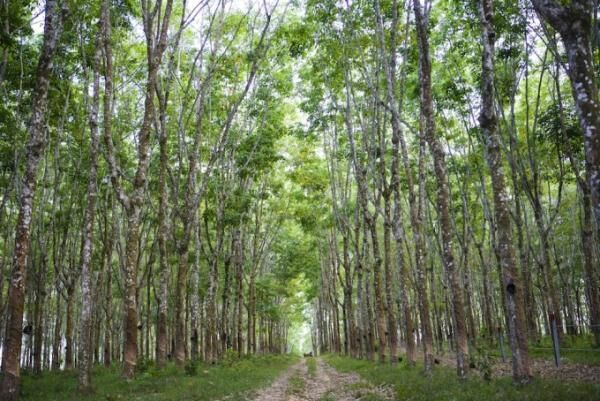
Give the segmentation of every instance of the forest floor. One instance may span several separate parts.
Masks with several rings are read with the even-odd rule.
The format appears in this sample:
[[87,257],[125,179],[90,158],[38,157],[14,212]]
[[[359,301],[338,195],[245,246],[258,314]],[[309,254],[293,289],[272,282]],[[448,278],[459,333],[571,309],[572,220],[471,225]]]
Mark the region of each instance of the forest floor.
[[[579,382],[600,383],[600,366],[569,362],[562,362],[560,366],[556,367],[554,361],[538,358],[531,358],[531,372],[533,376],[548,379],[552,379]],[[512,366],[508,357],[506,363],[499,360],[492,365],[492,374],[495,376],[512,376]]]
[[415,368],[409,368],[404,361],[394,365],[330,355],[302,358],[291,355],[280,356],[270,355],[227,361],[214,365],[198,364],[183,371],[172,364],[160,370],[153,366],[142,367],[134,380],[128,381],[121,380],[119,367],[105,368],[97,366],[93,370],[94,393],[84,397],[77,392],[77,374],[75,370],[46,373],[39,377],[24,372],[21,394],[24,401],[251,401],[429,401],[457,400],[548,401],[583,401],[600,400],[599,366],[568,362],[559,369],[553,367],[551,361],[536,357],[532,362],[535,377],[529,385],[519,388],[512,383],[509,363],[502,363],[492,357],[491,376],[488,381],[483,377],[482,370],[472,369],[468,379],[462,382],[457,379],[452,355],[447,353],[443,356],[436,356],[438,361],[430,378],[424,375],[420,358]]
[[[560,367],[556,367],[551,353],[539,354],[541,353],[530,352],[530,363],[532,375],[537,378],[563,380],[568,381],[577,382],[600,383],[600,365],[596,359],[583,360],[586,362],[580,362],[578,358],[569,359],[569,350],[566,351],[561,359]],[[478,362],[490,370],[492,377],[497,378],[502,377],[512,377],[512,367],[510,354],[506,356],[504,361],[494,353],[492,353],[488,362]],[[455,354],[447,352],[443,355],[435,354],[436,363],[452,368],[456,366]],[[422,352],[418,352],[418,361],[423,359]],[[482,366],[476,366],[475,371],[483,371]],[[594,349],[590,349],[587,353],[598,352]]]
[[254,401],[352,401],[365,400],[373,401],[394,400],[393,387],[386,385],[375,386],[355,373],[343,373],[339,372],[321,359],[309,357],[302,360],[292,366],[269,386],[260,391]]
[[120,367],[115,364],[112,368],[94,367],[92,373],[92,383],[94,391],[90,395],[82,396],[77,389],[77,370],[54,372],[46,372],[41,376],[35,376],[23,371],[21,394],[22,401],[212,401],[216,400],[245,401],[252,399],[259,389],[272,382],[291,366],[297,363],[299,358],[294,355],[266,355],[224,362],[214,365],[200,363],[186,366],[185,371],[172,364],[160,369],[152,365],[140,366],[135,379],[127,381],[121,378]]
[[357,373],[364,379],[376,386],[383,386],[391,390],[395,400],[404,401],[470,401],[491,400],[514,401],[565,401],[585,401],[600,400],[600,382],[578,381],[564,380],[560,377],[550,378],[536,376],[527,386],[518,386],[514,385],[510,376],[493,374],[489,380],[484,379],[476,370],[472,370],[468,379],[464,381],[458,381],[454,365],[448,366],[444,358],[439,360],[430,376],[424,375],[422,365],[419,360],[416,367],[410,368],[403,362],[393,366],[388,363],[382,364],[375,361],[359,360],[341,356],[325,355],[325,361],[342,373]]

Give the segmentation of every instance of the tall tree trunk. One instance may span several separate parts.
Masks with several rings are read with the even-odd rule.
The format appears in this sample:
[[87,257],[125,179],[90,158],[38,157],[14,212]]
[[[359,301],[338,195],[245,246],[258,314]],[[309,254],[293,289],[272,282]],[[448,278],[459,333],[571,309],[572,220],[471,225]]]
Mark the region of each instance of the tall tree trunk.
[[104,254],[104,259],[106,274],[104,301],[105,328],[104,329],[104,367],[110,367],[112,360],[112,343],[111,339],[112,329],[112,270],[113,242],[113,237],[118,232],[116,227],[117,221],[116,214],[113,208],[114,204],[112,195],[108,193],[106,205],[112,210],[111,220],[109,229],[108,213],[105,214],[104,225],[105,223]]
[[189,254],[189,242],[184,241],[178,252],[179,262],[177,273],[177,285],[175,291],[175,355],[174,355],[176,363],[179,367],[183,367],[185,360],[185,347],[186,343],[185,328],[185,302],[187,293]]
[[345,331],[346,342],[345,347],[345,354],[348,355],[357,356],[356,349],[356,334],[353,303],[352,299],[353,289],[353,274],[349,254],[349,234],[347,231],[343,238],[343,255],[344,277],[344,281],[343,285],[344,289],[344,297]]
[[486,329],[486,333],[483,337],[487,336],[488,344],[493,344],[495,335],[493,314],[492,313],[492,294],[490,288],[489,273],[490,267],[488,262],[483,255],[483,245],[480,243],[476,243],[477,248],[482,270],[482,288],[483,292],[482,296],[483,310],[483,321]]
[[[42,350],[44,338],[44,326],[43,319],[45,307],[46,289],[46,276],[48,261],[47,249],[45,239],[40,241],[40,259],[38,275],[36,278],[37,285],[35,297],[34,316],[34,351],[33,349],[34,362],[33,369],[35,374],[40,375],[42,372]],[[40,232],[40,235],[45,235],[44,233]]]
[[[230,342],[229,335],[228,319],[229,313],[229,302],[231,279],[231,275],[230,271],[231,263],[231,257],[227,257],[224,263],[224,283],[222,293],[221,318],[221,331],[220,329],[221,336],[220,340],[221,344],[221,355],[224,355],[227,350],[228,346]],[[232,250],[233,248],[233,239],[232,241]]]
[[156,329],[156,361],[158,366],[163,368],[166,363],[168,350],[167,330],[168,294],[169,269],[167,248],[169,228],[167,219],[168,211],[168,200],[167,181],[168,155],[167,140],[169,131],[166,125],[167,112],[166,107],[168,92],[160,99],[159,106],[160,107],[159,120],[160,127],[159,142],[159,192],[158,227],[159,266],[160,270],[159,281],[159,293],[157,294],[158,310]]
[[369,231],[371,235],[371,241],[373,256],[373,284],[375,301],[376,315],[376,320],[379,344],[378,350],[380,362],[384,362],[386,358],[387,330],[385,320],[386,313],[385,308],[386,301],[382,286],[381,267],[382,261],[377,234],[375,216],[371,216],[372,220],[368,220],[365,224],[369,226]]
[[67,297],[66,316],[65,341],[65,369],[68,370],[73,368],[74,364],[74,326],[73,322],[75,295],[75,282],[68,283],[66,290]]
[[483,45],[482,68],[482,101],[481,112],[479,120],[483,136],[486,141],[487,150],[486,159],[490,169],[494,199],[497,246],[500,262],[504,292],[510,343],[512,354],[513,378],[516,383],[523,384],[529,382],[530,376],[527,337],[527,324],[525,318],[525,310],[524,293],[520,277],[517,270],[514,246],[512,240],[512,228],[509,201],[506,187],[502,161],[495,108],[494,79],[494,59],[495,33],[493,25],[493,0],[479,0],[479,11],[482,30],[481,36]]
[[[532,273],[529,252],[526,245],[524,233],[527,229],[524,219],[526,219],[525,210],[522,205],[521,192],[521,184],[519,178],[519,169],[516,158],[517,146],[517,129],[515,109],[516,97],[516,90],[510,91],[509,102],[510,102],[509,149],[508,158],[510,166],[512,187],[514,192],[513,198],[515,205],[514,216],[517,235],[517,240],[519,263],[523,280],[523,285],[525,308],[525,317],[527,321],[528,335],[530,339],[535,339],[538,333],[536,321],[535,302],[533,290]],[[480,180],[483,179],[480,173]]]
[[101,54],[101,33],[99,31],[93,63],[93,90],[88,119],[90,130],[90,166],[87,193],[87,205],[84,212],[83,233],[83,243],[81,253],[81,272],[82,304],[79,325],[79,371],[78,382],[80,391],[88,393],[91,389],[91,382],[90,371],[92,363],[92,315],[93,305],[91,260],[93,250],[94,226],[97,192],[98,149],[99,145],[98,124],[100,77],[99,73]]
[[52,370],[59,370],[61,361],[61,336],[62,316],[61,305],[60,301],[62,297],[57,288],[56,295],[56,315],[54,323],[54,329],[52,347]]
[[354,261],[357,274],[357,303],[359,310],[359,323],[358,338],[361,358],[365,357],[370,360],[371,360],[368,332],[368,324],[367,304],[364,299],[363,278],[363,260],[364,254],[360,249],[360,235],[361,227],[360,223],[362,219],[358,208],[356,208],[354,226],[354,250],[355,256]]
[[143,26],[147,44],[147,76],[145,86],[144,113],[137,137],[137,165],[130,193],[126,194],[121,184],[121,171],[117,161],[115,148],[112,137],[111,124],[112,113],[111,105],[113,93],[112,52],[111,40],[110,7],[108,0],[102,2],[102,16],[101,20],[103,35],[105,62],[104,133],[104,137],[107,150],[106,155],[113,188],[127,215],[125,262],[123,267],[124,293],[124,308],[125,314],[123,332],[124,336],[122,376],[127,379],[134,378],[138,349],[137,335],[138,330],[137,301],[137,272],[139,257],[141,210],[147,189],[147,174],[150,162],[150,131],[155,119],[154,97],[158,73],[164,51],[167,45],[167,35],[173,0],[166,0],[164,13],[156,13],[149,3],[142,2]]
[[236,289],[237,305],[236,309],[237,313],[236,332],[237,340],[236,338],[238,357],[241,357],[243,353],[243,312],[243,259],[244,261],[243,253],[243,249],[240,229],[238,228],[233,232],[234,242],[234,261],[236,276]]
[[467,361],[468,353],[466,325],[463,296],[459,275],[454,259],[452,240],[452,230],[449,211],[449,194],[448,181],[444,151],[439,140],[436,136],[431,83],[431,62],[429,52],[428,30],[429,14],[425,15],[419,0],[413,1],[416,24],[419,53],[419,72],[422,131],[432,154],[437,185],[437,198],[440,228],[442,239],[442,256],[444,267],[447,273],[452,296],[452,306],[455,337],[457,349],[457,373],[460,378],[466,378],[468,367]]
[[391,240],[392,218],[390,192],[388,188],[384,197],[384,264],[385,286],[386,309],[388,320],[387,327],[389,346],[389,355],[391,364],[395,365],[398,361],[397,354],[398,341],[397,328],[397,323],[394,299],[394,280],[392,270]]
[[194,237],[195,243],[195,254],[194,263],[192,271],[191,294],[191,360],[198,360],[199,356],[200,308],[199,290],[200,280],[200,251],[201,247],[200,240],[200,234],[199,229],[195,231]]
[[600,346],[600,287],[598,283],[598,275],[599,269],[598,260],[594,260],[594,243],[593,220],[591,204],[591,194],[588,186],[586,182],[580,182],[580,187],[582,195],[582,208],[583,216],[581,226],[581,237],[583,253],[583,265],[586,277],[586,287],[591,326],[594,334],[596,346]]
[[248,298],[247,325],[247,352],[250,354],[256,354],[255,322],[256,318],[256,279],[255,274],[257,274],[253,271],[251,271],[248,287]]
[[3,376],[0,392],[0,398],[7,401],[17,400],[19,395],[20,371],[19,360],[21,352],[22,326],[25,295],[27,262],[30,244],[30,229],[32,217],[32,207],[36,184],[36,179],[39,161],[44,150],[46,133],[45,122],[48,100],[48,91],[54,58],[62,26],[61,3],[56,0],[47,0],[45,6],[45,15],[43,41],[36,73],[36,81],[32,96],[33,101],[31,118],[29,124],[29,136],[26,154],[26,162],[19,201],[19,210],[16,227],[15,238],[15,247],[13,257],[11,279],[7,305],[8,309],[7,330],[3,345],[1,371]]

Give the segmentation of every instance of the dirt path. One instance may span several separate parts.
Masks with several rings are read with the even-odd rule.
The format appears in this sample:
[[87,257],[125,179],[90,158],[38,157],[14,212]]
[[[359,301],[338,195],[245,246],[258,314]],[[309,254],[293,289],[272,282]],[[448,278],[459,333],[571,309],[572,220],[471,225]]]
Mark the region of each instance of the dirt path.
[[313,363],[304,358],[302,361],[292,366],[274,382],[268,387],[260,391],[254,401],[358,401],[363,399],[376,400],[393,400],[391,387],[376,387],[360,378],[357,374],[347,374],[338,372],[319,358],[314,359],[315,364],[313,369],[309,369],[308,365]]

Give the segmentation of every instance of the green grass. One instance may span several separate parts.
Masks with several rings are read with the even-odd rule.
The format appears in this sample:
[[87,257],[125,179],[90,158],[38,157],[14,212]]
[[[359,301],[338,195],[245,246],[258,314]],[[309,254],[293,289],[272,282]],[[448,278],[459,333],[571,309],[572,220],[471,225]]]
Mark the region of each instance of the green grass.
[[308,373],[311,377],[315,377],[316,375],[317,364],[315,359],[311,357],[307,358],[306,357],[306,361]]
[[[561,362],[573,363],[577,363],[591,365],[600,365],[600,349],[578,349],[560,348]],[[531,346],[529,350],[532,357],[550,360],[554,360],[553,348]]]
[[336,401],[336,399],[332,392],[331,391],[327,391],[322,397],[320,397],[318,401]]
[[[600,366],[600,348],[593,347],[593,338],[591,335],[579,336],[570,336],[566,335],[562,338],[560,350],[561,361],[568,363],[576,363]],[[554,360],[553,344],[551,338],[547,336],[541,338],[538,342],[530,344],[529,351],[531,357],[549,360]],[[489,355],[500,359],[500,351],[497,345],[495,348],[488,348]],[[508,344],[505,341],[504,350],[507,360],[510,360],[511,352]]]
[[195,401],[214,400],[229,395],[229,400],[237,401],[246,399],[249,392],[264,386],[276,377],[293,362],[298,358],[294,356],[263,356],[239,360],[229,364],[220,364],[213,366],[198,364],[195,374],[190,375],[172,365],[160,370],[152,367],[143,373],[139,373],[134,380],[128,381],[121,379],[119,367],[109,368],[97,367],[93,369],[92,378],[94,392],[87,396],[80,395],[77,389],[77,372],[48,372],[41,377],[23,376],[21,393],[23,401],[162,401]]
[[489,382],[476,377],[470,378],[463,383],[458,380],[454,369],[436,366],[431,377],[424,376],[421,364],[411,370],[404,364],[394,367],[389,365],[337,356],[328,355],[324,358],[335,368],[342,372],[355,372],[375,385],[386,384],[393,385],[397,400],[424,401],[428,400],[443,401],[474,401],[484,400],[519,401],[536,401],[540,400],[551,401],[587,401],[600,400],[600,384],[574,383],[535,379],[529,385],[519,388],[513,384],[510,377],[495,379]]
[[286,391],[287,394],[302,394],[305,388],[305,382],[303,378],[298,374],[289,378],[288,383],[288,385]]

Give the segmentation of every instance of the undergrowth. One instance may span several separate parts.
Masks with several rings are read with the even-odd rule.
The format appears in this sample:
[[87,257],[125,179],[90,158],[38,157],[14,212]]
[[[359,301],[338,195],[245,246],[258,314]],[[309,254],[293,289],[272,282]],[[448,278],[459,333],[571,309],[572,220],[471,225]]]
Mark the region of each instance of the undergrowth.
[[386,384],[394,387],[397,400],[426,401],[432,400],[439,401],[475,401],[484,400],[519,401],[565,401],[587,401],[600,400],[600,384],[562,382],[554,380],[533,379],[531,383],[522,387],[515,386],[510,377],[498,378],[487,380],[475,375],[463,382],[458,380],[454,369],[436,365],[431,377],[424,376],[421,363],[412,369],[402,363],[397,366],[331,355],[326,355],[325,360],[341,372],[356,372],[364,378],[376,385]]
[[308,373],[311,377],[315,377],[316,375],[317,366],[315,358],[310,357],[306,359],[306,361]]
[[145,364],[134,380],[127,381],[120,378],[120,367],[116,366],[111,368],[95,367],[92,373],[93,393],[84,397],[77,391],[77,371],[48,372],[39,378],[25,374],[22,379],[21,401],[181,401],[204,401],[219,399],[225,396],[232,396],[235,400],[245,399],[241,396],[262,387],[275,378],[293,362],[297,360],[296,356],[277,356],[273,355],[238,359],[234,361],[230,359],[225,363],[210,365],[201,363],[187,364],[184,370],[178,369],[173,363],[160,370],[152,364]]

